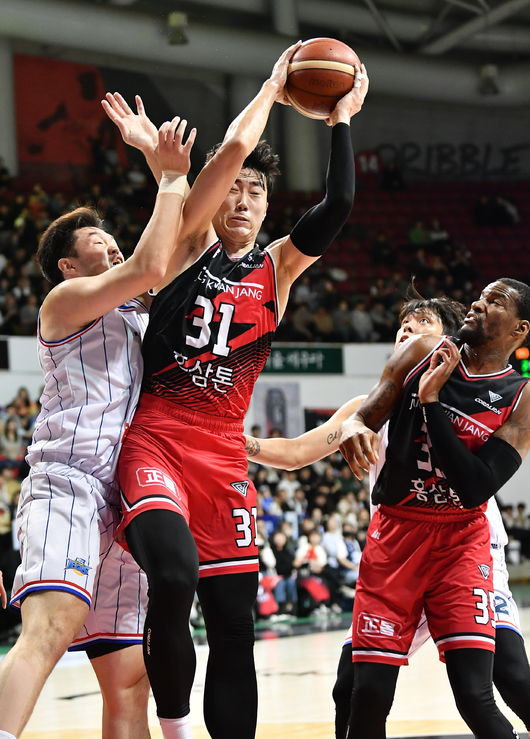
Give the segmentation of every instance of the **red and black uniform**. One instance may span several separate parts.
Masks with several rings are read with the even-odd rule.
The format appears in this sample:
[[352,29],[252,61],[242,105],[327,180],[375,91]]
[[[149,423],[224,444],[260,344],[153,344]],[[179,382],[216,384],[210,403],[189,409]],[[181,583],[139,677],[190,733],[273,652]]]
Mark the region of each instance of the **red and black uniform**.
[[[456,491],[451,488],[432,447],[418,396],[419,381],[430,362],[432,352],[407,375],[402,395],[389,423],[387,455],[373,490],[373,502],[381,506],[371,521],[357,585],[353,619],[353,661],[399,665],[407,664],[407,655],[422,609],[426,612],[430,630],[441,656],[450,649],[477,648],[493,651],[495,642],[492,573],[489,527],[483,512],[486,505],[464,509]],[[461,361],[439,394],[440,402],[460,439],[474,454],[508,418],[516,405],[527,382],[510,367],[489,375],[470,375]]]
[[271,253],[256,246],[241,259],[231,259],[218,241],[204,251],[195,263],[155,297],[143,346],[144,364],[143,388],[138,410],[126,437],[120,459],[119,472],[124,518],[122,529],[142,511],[154,509],[175,510],[184,516],[197,543],[201,576],[254,571],[259,568],[255,538],[256,492],[248,476],[243,423],[255,382],[267,359],[278,320],[275,269]]

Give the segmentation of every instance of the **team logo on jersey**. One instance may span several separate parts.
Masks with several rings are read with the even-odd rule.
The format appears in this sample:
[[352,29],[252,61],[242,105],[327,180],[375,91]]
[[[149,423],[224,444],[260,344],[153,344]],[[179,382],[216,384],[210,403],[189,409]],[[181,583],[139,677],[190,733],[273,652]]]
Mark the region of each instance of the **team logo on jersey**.
[[179,499],[179,496],[175,483],[167,474],[160,470],[155,468],[147,468],[137,468],[136,472],[137,482],[141,487],[156,486],[164,486]]
[[482,564],[477,566],[482,575],[486,580],[489,578],[490,574],[490,566],[488,565]]
[[84,576],[88,575],[91,568],[86,564],[86,560],[79,557],[75,558],[76,559],[67,558],[65,568],[67,570],[72,570],[80,575]]
[[375,636],[398,637],[400,636],[400,625],[397,623],[376,615],[363,612],[359,615],[358,622],[358,633],[367,636]]
[[243,496],[246,497],[249,484],[249,481],[236,481],[238,482],[233,482],[229,484],[239,493]]
[[502,411],[490,404],[502,398],[498,395],[488,390],[490,398],[490,403],[488,403],[484,400],[478,397],[475,398],[475,402],[476,402],[498,415],[501,415],[501,412]]

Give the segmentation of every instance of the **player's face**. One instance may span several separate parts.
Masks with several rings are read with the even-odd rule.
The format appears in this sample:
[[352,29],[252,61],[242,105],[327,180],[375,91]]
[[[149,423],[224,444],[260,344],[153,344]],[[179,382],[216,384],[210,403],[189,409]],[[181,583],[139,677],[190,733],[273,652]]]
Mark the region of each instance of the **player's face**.
[[440,319],[434,312],[427,310],[418,310],[408,314],[403,318],[399,329],[396,335],[395,345],[396,347],[414,335],[422,334],[442,336],[444,332],[442,323]]
[[459,337],[471,346],[480,346],[490,342],[509,337],[514,329],[520,322],[518,315],[517,298],[517,291],[499,280],[486,286],[478,299],[473,302],[469,311],[466,316],[462,327],[459,332]]
[[92,276],[106,271],[115,265],[123,263],[124,259],[114,238],[109,234],[101,229],[92,227],[84,227],[76,230],[74,246],[77,256],[69,258],[75,265],[80,276]]
[[251,169],[242,169],[213,220],[214,227],[221,240],[228,242],[243,243],[254,243],[265,216],[267,208],[267,191],[265,179],[262,174]]

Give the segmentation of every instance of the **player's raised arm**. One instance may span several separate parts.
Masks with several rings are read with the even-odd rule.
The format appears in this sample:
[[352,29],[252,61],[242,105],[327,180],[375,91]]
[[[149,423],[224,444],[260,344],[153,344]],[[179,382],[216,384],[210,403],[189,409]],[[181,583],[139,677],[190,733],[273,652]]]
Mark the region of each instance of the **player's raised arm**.
[[192,187],[184,207],[179,238],[184,239],[211,231],[211,221],[230,189],[240,171],[245,159],[253,150],[258,143],[265,127],[271,109],[275,101],[284,102],[284,88],[287,75],[289,60],[300,44],[299,42],[286,49],[276,62],[270,76],[263,84],[257,95],[231,123],[220,146],[200,172]]
[[339,448],[357,478],[362,479],[372,464],[377,463],[380,437],[377,433],[390,416],[401,395],[404,382],[409,372],[425,357],[439,341],[439,337],[419,335],[399,345],[388,361],[377,384],[369,394],[357,412],[343,422]]
[[349,120],[361,110],[368,88],[369,81],[363,64],[362,69],[356,66],[356,81],[351,91],[340,99],[326,122],[332,127],[331,143],[324,199],[305,213],[295,225],[289,236],[271,245],[270,250],[274,256],[278,271],[280,302],[285,306],[290,285],[303,271],[322,255],[339,233],[346,221],[353,205],[355,186],[354,160]]
[[[61,238],[61,218],[51,225],[40,240],[39,251],[41,266],[47,260],[57,283],[45,299],[41,312],[41,333],[45,339],[54,340],[74,332],[117,306],[157,285],[164,277],[169,259],[175,246],[186,185],[186,177],[190,164],[190,152],[195,136],[194,128],[184,143],[185,122],[176,117],[173,121],[164,123],[158,133],[159,158],[163,171],[153,213],[132,256],[126,262],[113,266],[118,248],[113,238],[99,227],[72,228],[69,247],[59,259],[55,257],[57,239]],[[63,219],[71,224],[71,214],[66,214]]]
[[290,470],[298,469],[321,459],[338,450],[342,422],[352,415],[361,405],[366,396],[362,395],[351,399],[337,410],[326,422],[295,438],[258,438],[246,435],[246,449],[248,458],[255,462],[273,467]]

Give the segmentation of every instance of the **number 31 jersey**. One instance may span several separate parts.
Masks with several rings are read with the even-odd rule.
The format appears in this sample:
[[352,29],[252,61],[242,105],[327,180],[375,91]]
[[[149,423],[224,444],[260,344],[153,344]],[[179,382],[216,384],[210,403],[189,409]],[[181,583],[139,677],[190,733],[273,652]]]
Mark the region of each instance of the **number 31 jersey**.
[[227,418],[242,419],[247,411],[254,385],[270,353],[271,343],[278,321],[278,307],[275,268],[271,253],[256,246],[241,258],[229,258],[221,242],[217,241],[205,250],[198,260],[156,295],[151,308],[148,328],[143,342],[144,372],[143,391],[166,399],[191,410]]

